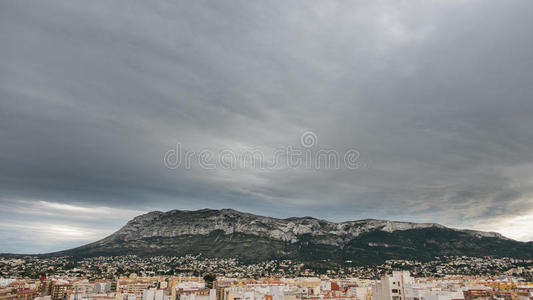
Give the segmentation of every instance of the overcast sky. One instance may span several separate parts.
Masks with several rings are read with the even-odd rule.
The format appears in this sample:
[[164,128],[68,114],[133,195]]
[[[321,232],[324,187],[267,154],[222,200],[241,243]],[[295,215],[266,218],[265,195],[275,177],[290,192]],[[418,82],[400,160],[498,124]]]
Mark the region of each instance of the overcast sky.
[[[275,217],[310,216],[335,221],[375,218],[419,222],[435,222],[454,227],[496,231],[515,239],[533,241],[533,1],[512,1],[246,1],[30,1],[0,1],[0,252],[32,253],[59,250],[97,240],[116,230],[134,216],[151,210],[229,208]],[[329,149],[342,153],[352,148],[358,152],[358,168],[256,167],[206,169],[195,165],[190,168],[166,168],[162,157],[179,143],[186,151],[260,151],[267,156],[277,149],[301,146],[301,135],[311,131],[317,138],[311,150]]]

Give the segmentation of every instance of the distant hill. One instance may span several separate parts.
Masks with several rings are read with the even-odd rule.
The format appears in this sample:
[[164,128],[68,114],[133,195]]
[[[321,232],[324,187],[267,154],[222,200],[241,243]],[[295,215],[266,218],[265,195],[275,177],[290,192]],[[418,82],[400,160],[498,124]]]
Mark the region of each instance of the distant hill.
[[115,233],[99,241],[73,249],[52,253],[47,255],[65,255],[81,257],[96,256],[110,256],[132,254],[144,256],[165,255],[176,256],[201,253],[206,256],[215,257],[236,257],[243,261],[252,262],[275,258],[297,259],[304,261],[316,261],[326,259],[341,262],[348,260],[363,264],[371,264],[380,263],[388,259],[406,259],[427,260],[443,255],[510,257],[526,259],[533,259],[533,242],[520,242],[506,238],[497,233],[468,230],[459,230],[432,223],[412,223],[370,219],[337,223],[308,217],[280,219],[250,214],[228,209],[216,210],[205,209],[194,211],[173,210],[166,212],[155,211],[136,217]]

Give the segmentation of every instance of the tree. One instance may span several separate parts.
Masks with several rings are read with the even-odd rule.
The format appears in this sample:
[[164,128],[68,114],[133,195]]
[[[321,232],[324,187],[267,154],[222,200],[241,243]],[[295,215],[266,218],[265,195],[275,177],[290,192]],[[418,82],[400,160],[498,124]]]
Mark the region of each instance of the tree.
[[206,283],[206,286],[211,289],[213,288],[213,283],[216,279],[216,275],[210,274],[206,274],[203,278]]

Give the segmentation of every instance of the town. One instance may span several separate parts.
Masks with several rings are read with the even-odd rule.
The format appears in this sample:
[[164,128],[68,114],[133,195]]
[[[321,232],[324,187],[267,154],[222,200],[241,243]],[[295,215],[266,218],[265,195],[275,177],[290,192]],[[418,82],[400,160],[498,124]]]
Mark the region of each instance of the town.
[[130,255],[114,257],[100,257],[77,259],[70,257],[43,257],[29,256],[0,258],[0,300],[22,299],[57,300],[119,299],[136,300],[289,300],[312,300],[323,299],[346,300],[398,300],[507,299],[533,299],[533,261],[508,258],[442,257],[426,262],[391,260],[376,266],[359,266],[349,261],[342,264],[328,262],[308,263],[289,260],[274,260],[258,263],[244,263],[234,258],[209,258],[198,255],[190,255],[182,257],[142,257]]

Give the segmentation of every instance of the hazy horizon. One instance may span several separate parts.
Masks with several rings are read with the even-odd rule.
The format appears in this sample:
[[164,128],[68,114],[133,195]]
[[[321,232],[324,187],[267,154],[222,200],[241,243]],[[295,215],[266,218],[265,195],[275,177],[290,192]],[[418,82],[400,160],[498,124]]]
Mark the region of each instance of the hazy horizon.
[[[49,248],[50,250],[43,251],[39,252],[0,252],[0,254],[16,254],[25,255],[42,254],[59,251],[66,250],[80,246],[85,245],[89,243],[95,242],[108,236],[112,234],[122,228],[129,221],[135,217],[150,213],[156,212],[167,213],[174,210],[194,212],[194,211],[205,210],[221,210],[225,209],[234,210],[243,213],[251,214],[264,217],[269,217],[277,219],[298,218],[304,218],[309,217],[314,218],[319,220],[323,220],[336,223],[340,223],[352,221],[369,220],[379,220],[395,222],[417,223],[419,222],[412,222],[408,220],[380,219],[370,218],[360,219],[332,220],[316,217],[309,215],[294,216],[282,217],[278,217],[266,215],[255,213],[248,211],[242,211],[227,207],[221,208],[213,208],[203,207],[205,208],[190,209],[186,210],[178,209],[172,209],[164,211],[158,211],[158,210],[142,212],[138,215],[134,216],[116,228],[107,233],[103,233],[102,232],[103,236],[99,236],[94,240],[75,243],[66,247],[68,248]],[[442,225],[452,229],[463,230],[473,230],[470,228],[460,228],[436,223],[434,224]],[[495,231],[483,230],[478,230],[485,232],[493,232]],[[503,235],[504,237],[513,239],[504,235]],[[530,242],[525,240],[521,240],[524,242]],[[425,222],[428,223],[433,223],[435,222]]]

